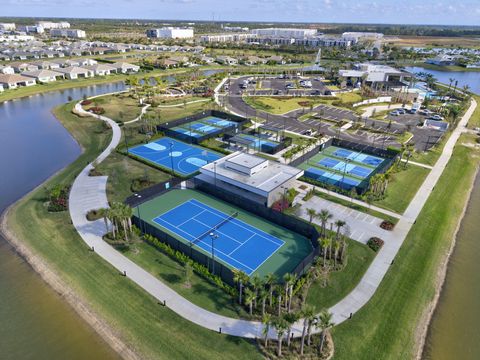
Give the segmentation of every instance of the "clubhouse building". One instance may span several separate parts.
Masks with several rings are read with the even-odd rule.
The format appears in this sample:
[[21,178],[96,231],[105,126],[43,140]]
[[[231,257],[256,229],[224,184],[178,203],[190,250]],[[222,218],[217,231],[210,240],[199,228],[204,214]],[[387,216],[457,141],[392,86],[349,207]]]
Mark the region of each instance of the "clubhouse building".
[[286,191],[293,186],[294,181],[303,175],[303,170],[293,167],[272,161],[256,156],[240,152],[236,152],[210,163],[200,168],[200,173],[197,177],[198,179],[220,188],[227,190],[254,202],[270,207],[275,201],[279,200]]

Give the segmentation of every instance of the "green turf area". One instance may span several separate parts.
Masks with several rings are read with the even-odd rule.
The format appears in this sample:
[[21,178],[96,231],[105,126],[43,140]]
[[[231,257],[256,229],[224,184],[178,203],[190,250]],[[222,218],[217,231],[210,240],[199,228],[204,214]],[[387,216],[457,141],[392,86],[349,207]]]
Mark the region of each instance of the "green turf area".
[[302,108],[303,107],[299,103],[305,102],[313,105],[314,106],[325,102],[325,100],[321,98],[317,97],[265,97],[243,97],[244,101],[251,106],[274,114],[283,114],[290,111]]
[[479,128],[480,126],[480,96],[478,95],[472,95],[473,97],[476,101],[478,105],[469,121],[468,126],[470,128]]
[[318,311],[332,306],[342,299],[351,292],[361,279],[375,257],[375,252],[365,245],[353,240],[347,240],[347,253],[346,267],[339,271],[334,271],[330,273],[327,286],[323,288],[323,279],[316,279],[312,284],[308,292],[306,303],[313,306]]
[[132,120],[138,117],[141,113],[142,107],[139,103],[139,100],[132,97],[130,93],[123,93],[121,94],[110,95],[93,99],[93,104],[84,107],[87,109],[93,106],[98,106],[102,107],[106,111],[103,115],[110,118],[115,121],[119,122],[123,122]]
[[249,316],[244,307],[240,306],[229,294],[217,286],[207,281],[194,272],[190,280],[190,286],[186,286],[184,267],[177,262],[147,243],[141,242],[132,245],[129,250],[122,252],[126,256],[159,279],[188,300],[197,305],[209,311],[230,317],[236,318],[240,317],[245,318]]
[[[471,186],[478,168],[480,153],[478,149],[472,149],[471,145],[474,141],[471,135],[463,135],[455,148],[453,156],[443,174],[396,257],[394,264],[386,275],[373,297],[353,318],[333,329],[333,336],[335,343],[335,360],[405,359],[415,358],[415,350],[420,338],[417,326],[434,297],[435,289],[438,284],[437,272],[444,262],[469,195]],[[470,146],[462,146],[461,143],[469,143]]]
[[423,167],[417,166],[410,164],[404,170],[404,165],[400,163],[398,171],[393,171],[387,189],[387,193],[385,198],[380,200],[374,200],[372,204],[395,212],[401,214],[404,212],[420,187],[430,170]]
[[250,340],[222,335],[200,327],[180,317],[165,307],[160,306],[157,301],[128,279],[124,277],[97,255],[89,250],[72,226],[68,212],[48,213],[44,204],[47,195],[45,189],[59,183],[71,184],[74,178],[88,161],[92,161],[105,147],[111,137],[111,131],[103,128],[103,124],[92,118],[80,118],[70,113],[72,104],[55,109],[55,114],[61,118],[63,124],[81,144],[84,152],[77,160],[42,186],[32,192],[13,207],[8,219],[8,226],[24,244],[41,257],[51,270],[58,275],[83,299],[88,303],[89,307],[133,348],[140,353],[140,358],[159,359],[257,359],[261,358],[255,345]]
[[107,189],[107,194],[109,202],[123,202],[129,196],[143,188],[168,180],[172,176],[143,163],[142,163],[117,152],[112,152],[109,157],[95,168],[100,174],[108,176]]
[[198,191],[185,189],[187,190],[173,190],[152,200],[146,202],[140,205],[140,214],[142,219],[151,225],[175,237],[185,244],[189,244],[188,241],[169,231],[164,229],[151,220],[158,216],[191,199],[195,199],[201,202],[227,214],[238,212],[237,219],[279,238],[286,243],[261,265],[254,273],[262,277],[270,273],[274,273],[281,277],[286,273],[291,271],[311,252],[312,248],[310,240],[300,235],[265,220],[242,209],[233,206],[217,199],[211,196]]
[[199,112],[210,109],[215,106],[212,100],[205,102],[200,102],[189,104],[185,106],[181,106],[168,108],[154,107],[149,108],[147,112],[149,114],[156,115],[159,119],[161,123],[164,123],[173,120],[193,115]]
[[370,208],[359,205],[351,201],[340,198],[333,193],[330,194],[318,191],[314,194],[324,199],[344,206],[373,216],[390,222],[396,224],[399,219],[395,217],[390,216],[382,212],[374,210]]

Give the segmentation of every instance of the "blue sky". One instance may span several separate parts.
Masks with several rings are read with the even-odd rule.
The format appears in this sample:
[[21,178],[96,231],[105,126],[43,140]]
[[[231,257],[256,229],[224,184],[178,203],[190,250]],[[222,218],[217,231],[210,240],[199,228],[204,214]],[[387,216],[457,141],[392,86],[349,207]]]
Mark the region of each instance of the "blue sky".
[[215,20],[226,21],[230,20],[304,22],[339,22],[428,24],[480,25],[480,0],[463,0],[455,1],[433,0],[260,0],[0,0],[0,16],[84,17],[166,19],[178,19],[211,20],[214,15]]

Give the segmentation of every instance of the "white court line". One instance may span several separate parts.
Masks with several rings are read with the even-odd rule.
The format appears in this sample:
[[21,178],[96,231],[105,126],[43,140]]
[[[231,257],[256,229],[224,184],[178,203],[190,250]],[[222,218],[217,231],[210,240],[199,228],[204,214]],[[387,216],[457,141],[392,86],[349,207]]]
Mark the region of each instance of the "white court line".
[[254,234],[252,234],[244,243],[240,243],[240,245],[234,249],[234,250],[229,253],[229,255],[233,254],[236,251],[251,239],[256,235]]

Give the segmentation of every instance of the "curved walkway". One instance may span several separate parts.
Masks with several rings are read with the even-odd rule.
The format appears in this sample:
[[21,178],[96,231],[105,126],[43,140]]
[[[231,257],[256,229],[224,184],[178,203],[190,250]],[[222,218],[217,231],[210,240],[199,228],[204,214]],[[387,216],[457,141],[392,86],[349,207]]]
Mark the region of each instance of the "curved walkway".
[[[88,211],[108,206],[106,191],[107,176],[89,177],[89,172],[94,166],[89,163],[77,177],[74,182],[69,196],[69,209],[73,225],[87,245],[119,271],[161,302],[181,316],[196,324],[214,331],[219,331],[230,335],[250,338],[261,337],[263,325],[258,322],[230,318],[210,312],[188,301],[152,275],[111,247],[102,238],[106,231],[105,226],[102,219],[91,222],[85,218]],[[441,155],[396,226],[390,237],[377,255],[357,286],[343,299],[329,310],[333,313],[333,323],[338,324],[346,320],[368,302],[377,289],[411,228],[444,170],[453,152],[454,147],[461,134],[466,131],[466,126],[477,105],[473,98],[471,105],[448,140]],[[118,125],[111,119],[101,116],[96,116],[112,126],[113,136],[111,142],[94,163],[100,163],[113,151],[120,141],[121,131]],[[293,336],[301,336],[302,324],[301,320],[292,328]],[[75,110],[85,114],[93,115],[83,110],[78,103]],[[275,333],[272,328],[268,336],[275,338]]]
[[171,105],[159,105],[156,107],[161,108],[169,108],[180,107],[185,105],[194,104],[192,103],[207,102],[211,100],[209,99],[199,99],[201,100],[197,100],[184,103],[175,104]]

